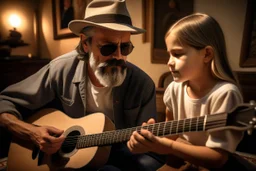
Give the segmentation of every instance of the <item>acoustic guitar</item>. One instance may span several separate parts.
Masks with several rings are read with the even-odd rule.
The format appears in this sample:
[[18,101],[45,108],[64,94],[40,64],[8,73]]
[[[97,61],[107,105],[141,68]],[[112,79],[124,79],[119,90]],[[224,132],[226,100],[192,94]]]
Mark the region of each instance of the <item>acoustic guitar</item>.
[[169,121],[124,129],[114,130],[114,124],[104,114],[100,113],[91,114],[82,118],[74,119],[69,117],[60,111],[53,109],[44,109],[33,115],[27,122],[40,126],[43,125],[55,126],[54,127],[65,130],[65,140],[57,153],[52,155],[48,155],[40,151],[30,142],[19,139],[13,139],[10,146],[8,157],[7,170],[12,171],[24,171],[31,170],[35,171],[62,170],[70,170],[82,168],[97,168],[104,164],[107,160],[110,152],[110,148],[112,144],[128,141],[133,131],[139,131],[142,129],[147,129],[157,136],[165,136],[187,132],[198,131],[212,131],[228,129],[233,129],[239,131],[243,131],[247,130],[249,134],[256,126],[256,104],[241,104],[228,113],[221,113],[180,120]]

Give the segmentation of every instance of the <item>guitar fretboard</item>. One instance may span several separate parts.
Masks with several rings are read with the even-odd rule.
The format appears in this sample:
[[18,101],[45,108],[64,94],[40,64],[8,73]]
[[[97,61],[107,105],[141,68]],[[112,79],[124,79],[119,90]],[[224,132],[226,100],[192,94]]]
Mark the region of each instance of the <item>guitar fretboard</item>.
[[161,122],[144,126],[132,127],[132,128],[109,131],[101,133],[88,135],[78,136],[76,148],[83,148],[97,146],[102,146],[109,145],[117,143],[124,142],[130,139],[131,134],[135,131],[140,132],[141,129],[145,129],[148,130],[157,136],[162,136],[173,135],[187,132],[191,132],[204,131],[215,128],[222,127],[226,126],[227,117],[228,113],[221,113],[223,114],[207,115],[193,118],[189,118],[182,120],[169,121],[165,122]]

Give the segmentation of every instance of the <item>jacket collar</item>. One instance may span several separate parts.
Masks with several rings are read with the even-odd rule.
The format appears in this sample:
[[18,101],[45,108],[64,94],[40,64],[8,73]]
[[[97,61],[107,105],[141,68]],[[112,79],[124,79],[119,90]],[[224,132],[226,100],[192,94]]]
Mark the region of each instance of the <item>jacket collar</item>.
[[86,64],[85,61],[79,60],[75,73],[74,77],[72,81],[75,85],[75,83],[79,83],[84,79],[85,79],[86,74],[87,70]]

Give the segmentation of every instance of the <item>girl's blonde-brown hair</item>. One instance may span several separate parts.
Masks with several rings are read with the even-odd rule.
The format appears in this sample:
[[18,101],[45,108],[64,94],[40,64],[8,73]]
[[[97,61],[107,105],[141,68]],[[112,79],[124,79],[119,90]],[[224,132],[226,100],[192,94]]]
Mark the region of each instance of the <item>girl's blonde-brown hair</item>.
[[166,34],[165,39],[170,33],[175,33],[181,43],[184,43],[199,50],[204,48],[207,46],[211,46],[214,51],[214,56],[211,62],[211,69],[213,76],[218,78],[229,82],[236,83],[231,69],[229,65],[227,56],[224,36],[221,28],[216,20],[212,17],[205,14],[199,13],[194,13],[196,14],[189,15],[179,20],[173,24]]

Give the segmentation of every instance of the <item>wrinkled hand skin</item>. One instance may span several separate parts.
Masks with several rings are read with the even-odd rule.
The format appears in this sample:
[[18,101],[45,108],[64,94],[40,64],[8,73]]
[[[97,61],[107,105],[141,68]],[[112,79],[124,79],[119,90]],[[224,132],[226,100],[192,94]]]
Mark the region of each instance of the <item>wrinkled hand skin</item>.
[[57,152],[60,148],[65,139],[65,138],[63,134],[64,131],[53,127],[46,126],[43,126],[39,127],[35,127],[35,128],[32,132],[31,136],[31,140],[38,146],[40,150],[48,154],[52,154]]

